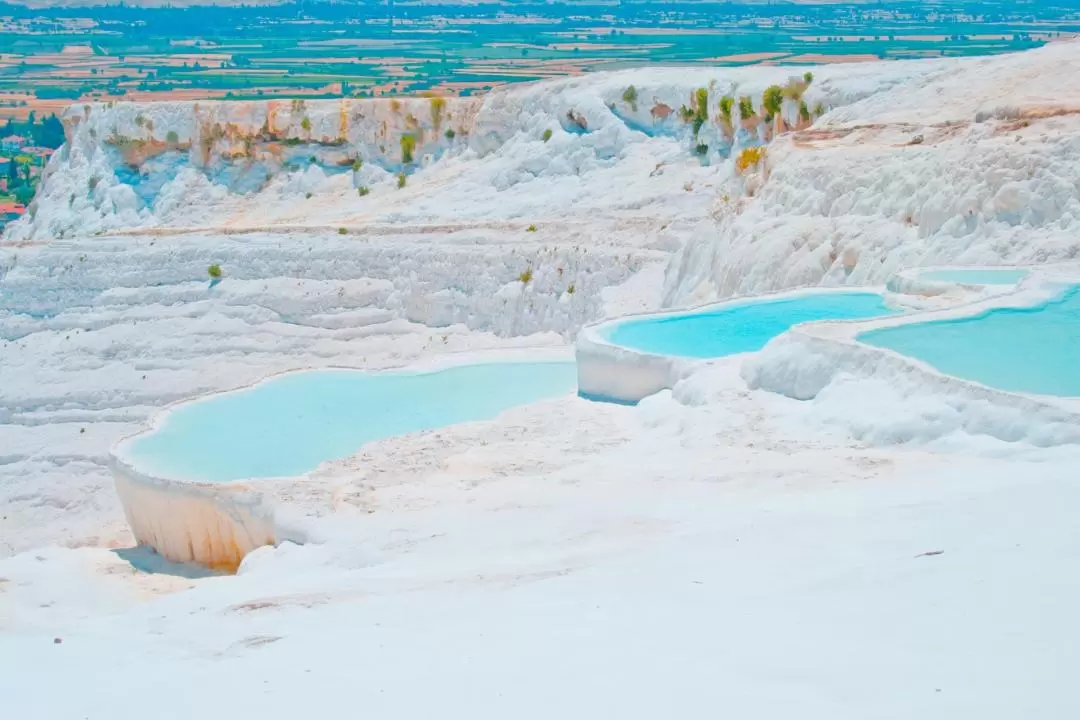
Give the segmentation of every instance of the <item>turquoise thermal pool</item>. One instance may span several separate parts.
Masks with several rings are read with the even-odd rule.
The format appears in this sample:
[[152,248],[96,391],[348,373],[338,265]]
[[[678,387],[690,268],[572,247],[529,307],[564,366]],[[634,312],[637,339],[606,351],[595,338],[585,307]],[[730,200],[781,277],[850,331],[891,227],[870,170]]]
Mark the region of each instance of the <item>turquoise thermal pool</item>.
[[644,317],[615,324],[607,331],[605,339],[614,344],[651,354],[699,358],[712,358],[759,350],[771,339],[798,324],[811,321],[864,319],[894,314],[899,312],[887,307],[881,294],[867,292],[814,292],[788,298],[741,301],[689,314]]
[[869,331],[858,336],[860,341],[921,360],[943,373],[1003,390],[1047,395],[1080,396],[1080,290],[1080,286],[1074,286],[1057,299],[1032,308],[995,308],[971,317],[923,322]]
[[918,275],[921,280],[933,282],[942,282],[975,285],[1009,285],[1018,283],[1030,273],[1026,270],[986,268],[984,269],[949,269],[930,271]]
[[373,372],[334,370],[288,373],[250,387],[180,405],[165,414],[157,428],[126,442],[121,456],[143,473],[192,481],[221,482],[245,479],[301,475],[326,461],[351,455],[369,441],[463,422],[489,419],[509,408],[573,392],[576,387],[576,370],[573,362],[505,363],[460,366],[434,372]]

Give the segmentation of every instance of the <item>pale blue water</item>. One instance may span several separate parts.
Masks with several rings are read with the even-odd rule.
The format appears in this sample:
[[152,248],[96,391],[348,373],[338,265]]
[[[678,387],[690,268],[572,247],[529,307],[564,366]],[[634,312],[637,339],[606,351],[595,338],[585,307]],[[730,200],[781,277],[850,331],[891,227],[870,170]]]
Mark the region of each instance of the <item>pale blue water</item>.
[[512,407],[576,391],[576,365],[571,362],[538,363],[504,363],[467,365],[430,373],[338,371],[301,372],[279,376],[254,387],[181,406],[169,413],[157,430],[134,439],[123,454],[140,469],[154,475],[212,482],[304,474],[324,461],[352,455],[367,441],[469,421],[489,419]]
[[930,271],[920,274],[919,278],[926,281],[956,283],[976,285],[1006,285],[1018,283],[1030,273],[1026,270],[1002,269],[985,268],[987,269],[970,269],[944,270]]
[[745,302],[689,315],[632,320],[615,325],[607,334],[607,339],[614,344],[654,354],[699,358],[712,358],[759,350],[771,339],[800,323],[819,320],[842,320],[878,317],[898,312],[887,307],[881,295],[867,292],[824,292],[810,293],[793,298]]
[[1080,287],[1076,285],[1057,300],[1038,307],[1022,309],[998,308],[968,318],[926,322],[870,331],[859,335],[858,340],[922,360],[943,373],[1004,390],[1049,395],[1080,396]]

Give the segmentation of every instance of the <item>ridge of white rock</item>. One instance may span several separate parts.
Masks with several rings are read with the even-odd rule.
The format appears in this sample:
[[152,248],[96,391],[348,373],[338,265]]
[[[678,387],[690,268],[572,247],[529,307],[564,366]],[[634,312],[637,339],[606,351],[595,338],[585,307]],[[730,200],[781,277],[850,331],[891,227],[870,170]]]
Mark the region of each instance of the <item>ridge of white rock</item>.
[[[28,217],[6,231],[7,243],[37,242],[118,230],[200,227],[234,228],[275,226],[527,220],[532,213],[550,217],[591,215],[673,219],[703,216],[703,194],[683,187],[715,178],[732,146],[759,143],[763,128],[737,128],[734,137],[724,135],[713,117],[695,138],[678,113],[699,87],[710,89],[710,118],[720,94],[749,95],[759,107],[764,87],[801,76],[805,68],[639,69],[509,87],[483,97],[379,99],[228,101],[72,105],[63,115],[68,141],[51,162]],[[806,102],[835,108],[917,77],[933,76],[951,65],[947,61],[885,64],[869,73],[865,64],[815,67],[816,78],[806,92]],[[788,100],[782,113],[795,123],[799,107]],[[696,142],[710,145],[703,159],[688,152]],[[632,85],[639,99],[629,104],[622,95]],[[407,187],[397,192],[398,173],[407,172]],[[403,156],[405,136],[410,137],[412,162]],[[371,193],[359,198],[360,185]]]
[[[7,230],[4,243],[21,244],[115,232],[176,232],[194,228],[226,232],[340,227],[372,234],[408,227],[427,233],[464,228],[521,229],[544,219],[570,230],[617,223],[644,234],[669,233],[657,247],[676,250],[688,239],[668,272],[663,299],[667,306],[686,306],[729,296],[817,284],[879,284],[897,270],[910,265],[1025,263],[1074,258],[1076,221],[1080,210],[1075,171],[1078,165],[1080,44],[1061,41],[1030,52],[989,57],[814,67],[803,100],[829,109],[809,128],[799,121],[797,104],[787,99],[780,114],[794,131],[775,135],[761,124],[725,130],[716,109],[720,96],[750,97],[760,110],[763,89],[800,77],[805,67],[637,69],[509,87],[480,98],[77,104],[64,113],[69,142],[57,153],[27,217]],[[679,115],[699,87],[707,91],[710,111],[697,136]],[[737,172],[732,159],[742,148],[768,142],[767,157],[759,171]],[[403,163],[403,136],[411,137],[413,162]],[[631,103],[622,96],[632,86],[637,99]]]

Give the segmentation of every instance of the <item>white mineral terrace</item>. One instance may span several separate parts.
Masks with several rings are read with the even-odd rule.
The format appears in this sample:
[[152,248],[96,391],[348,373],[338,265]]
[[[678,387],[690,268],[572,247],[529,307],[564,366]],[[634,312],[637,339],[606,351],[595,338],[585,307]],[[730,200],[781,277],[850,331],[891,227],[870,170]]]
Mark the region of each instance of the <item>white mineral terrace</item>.
[[[150,548],[170,561],[181,563],[196,563],[220,570],[235,571],[247,554],[258,548],[286,539],[302,543],[306,538],[302,530],[277,523],[280,509],[270,497],[269,489],[304,484],[307,476],[291,477],[283,471],[279,476],[215,481],[201,481],[180,475],[151,470],[132,458],[132,448],[140,439],[158,432],[171,414],[182,408],[251,390],[271,381],[303,372],[296,371],[260,379],[239,388],[180,401],[160,410],[151,419],[148,427],[116,443],[109,452],[109,464],[125,517],[137,542]],[[399,370],[427,373],[459,367],[481,367],[487,364],[565,361],[568,353],[560,349],[537,348],[525,351],[501,351],[462,354],[457,357],[422,361]],[[353,373],[357,368],[323,368]],[[322,461],[329,462],[336,458],[326,457]]]
[[[907,315],[845,322],[822,321],[798,325],[768,344],[763,350],[742,364],[741,375],[751,388],[760,388],[801,400],[813,399],[832,385],[856,378],[887,382],[901,394],[933,393],[947,401],[955,410],[962,426],[969,432],[988,435],[1010,442],[1027,442],[1040,447],[1080,442],[1080,398],[1009,392],[940,372],[926,363],[890,349],[872,346],[856,339],[868,331],[930,321],[973,317],[995,308],[1028,308],[1042,305],[1080,283],[1080,266],[1072,262],[1066,264],[1021,268],[1030,272],[1018,285],[989,291],[970,301]],[[891,281],[888,286],[922,292],[926,287],[918,281],[918,272],[910,271]],[[933,282],[930,296],[961,295],[970,285]],[[1000,342],[1011,342],[1006,336]]]
[[181,407],[252,388],[272,378],[263,378],[239,388],[181,400],[160,410],[152,416],[147,427],[117,442],[109,451],[109,467],[115,479],[115,486],[126,520],[137,542],[150,548],[172,562],[201,564],[214,569],[234,572],[248,553],[262,546],[275,544],[282,536],[282,530],[274,523],[275,509],[265,496],[265,489],[273,482],[301,482],[302,478],[261,478],[248,481],[208,482],[150,472],[130,457],[130,449],[140,438],[156,432],[172,412]]
[[[873,319],[807,322],[777,336],[759,353],[744,353],[712,359],[662,355],[620,346],[607,339],[614,328],[628,321],[687,317],[756,303],[814,296],[881,292],[881,288],[802,289],[712,304],[683,311],[630,315],[583,328],[575,343],[579,394],[589,400],[632,404],[667,388],[716,362],[741,362],[743,377],[750,388],[760,388],[803,400],[812,398],[843,373],[870,378],[894,378],[894,383],[930,388],[965,405],[991,405],[996,413],[979,415],[980,431],[1010,441],[1025,440],[1040,446],[1080,442],[1080,399],[1035,397],[1001,391],[943,374],[916,359],[859,342],[855,336],[869,330],[927,321],[971,316],[996,307],[1029,307],[1046,301],[1080,279],[1075,265],[1034,267],[1021,284],[978,295],[979,289],[962,283],[934,282],[929,297],[950,302],[948,307],[920,311],[911,306],[902,314]],[[175,562],[191,562],[234,571],[246,555],[261,546],[275,544],[283,534],[274,521],[276,510],[259,485],[304,482],[303,478],[270,478],[252,481],[204,482],[152,474],[129,459],[126,450],[142,435],[154,432],[174,408],[167,408],[153,417],[150,428],[119,442],[110,453],[110,464],[125,515],[136,540]],[[905,272],[889,280],[888,287],[922,293],[917,272]],[[917,306],[920,299],[899,294],[884,296],[896,308],[905,309],[905,302]],[[533,352],[534,357],[554,357],[558,354]],[[495,361],[506,354],[476,358]],[[221,394],[212,394],[193,401],[198,402]]]
[[[662,390],[672,388],[677,382],[703,366],[737,356],[729,355],[713,359],[660,354],[619,345],[609,339],[610,333],[624,323],[649,319],[671,319],[695,316],[717,310],[735,308],[765,301],[790,299],[823,294],[881,293],[883,288],[806,288],[772,293],[709,304],[687,309],[631,315],[588,325],[582,328],[575,341],[575,354],[578,371],[578,391],[583,397],[600,401],[631,404]],[[904,298],[886,298],[901,308]]]
[[[1045,302],[1080,282],[1078,266],[1069,263],[1035,267],[936,267],[902,271],[888,281],[887,302],[907,312],[874,319],[820,320],[799,324],[775,337],[758,353],[745,353],[712,358],[696,358],[654,353],[620,345],[609,339],[612,331],[625,322],[690,317],[765,301],[803,297],[825,293],[881,292],[881,288],[805,289],[711,304],[687,310],[640,314],[585,326],[576,340],[579,394],[589,399],[632,404],[660,391],[673,388],[678,382],[711,363],[741,363],[743,377],[751,388],[761,388],[803,400],[813,398],[839,376],[850,374],[868,378],[893,378],[897,383],[937,388],[944,396],[965,396],[968,404],[981,402],[1002,408],[1006,417],[991,422],[980,431],[1009,440],[1025,439],[1039,445],[1080,442],[1080,398],[1035,396],[1003,391],[941,373],[920,360],[859,342],[855,337],[870,330],[923,322],[974,316],[996,307],[1032,307]],[[977,269],[987,275],[1025,271],[1019,283],[994,285],[919,279],[926,272],[965,272]],[[1042,421],[1016,422],[1025,412]]]
[[248,553],[261,546],[274,544],[280,536],[274,522],[274,514],[255,483],[198,483],[144,474],[121,459],[122,449],[113,450],[110,466],[115,478],[115,487],[133,535],[138,543],[149,547],[170,561],[184,563],[197,563],[216,569],[235,571]]
[[[1032,266],[947,266],[943,267],[922,267],[905,269],[889,278],[885,287],[891,292],[930,297],[939,295],[978,292],[985,294],[991,294],[1012,292],[1015,286],[1024,280],[1033,268]],[[1023,274],[1021,279],[1013,281],[989,283],[985,282],[965,282],[947,278],[949,272],[970,273],[984,273],[988,279],[999,273],[1008,276]],[[943,272],[946,276],[943,280],[932,276]]]
[[[1001,391],[857,339],[868,330],[936,319],[965,317],[989,308],[1038,306],[1080,279],[1080,43],[1056,40],[1037,50],[997,56],[802,66],[636,68],[523,84],[440,105],[427,98],[324,101],[80,104],[63,113],[68,142],[52,156],[29,210],[0,237],[0,659],[0,715],[22,718],[156,719],[341,717],[502,719],[699,717],[934,720],[1080,717],[1077,528],[1080,409],[1077,398]],[[212,484],[160,476],[124,455],[124,440],[151,428],[164,409],[298,370],[420,368],[502,353],[570,359],[578,341],[580,391],[629,403],[590,402],[569,392],[472,420],[364,441],[304,474]],[[610,343],[601,323],[782,294],[886,287],[907,315],[798,325],[756,351],[712,362],[637,353]],[[826,112],[808,121],[789,97],[774,121],[727,124],[717,115],[722,97],[749,96],[757,109],[770,85],[793,87]],[[1049,368],[1075,350],[1071,300],[1041,326],[1068,330],[1045,340]],[[939,281],[947,271],[1029,270],[1017,284]],[[1027,313],[993,313],[994,324],[950,323],[949,338],[1023,322]],[[696,134],[678,111],[702,90],[711,112]],[[1024,358],[1025,346],[989,337],[985,358]],[[227,575],[170,558],[237,570]]]

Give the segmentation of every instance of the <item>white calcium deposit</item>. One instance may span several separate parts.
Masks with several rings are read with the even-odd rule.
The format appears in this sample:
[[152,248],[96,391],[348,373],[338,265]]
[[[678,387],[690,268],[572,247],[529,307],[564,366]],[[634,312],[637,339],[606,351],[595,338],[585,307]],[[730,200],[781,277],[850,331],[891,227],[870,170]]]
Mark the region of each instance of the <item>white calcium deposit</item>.
[[[1069,417],[1030,405],[982,403],[913,372],[881,371],[791,334],[761,353],[697,367],[633,408],[561,397],[512,410],[495,419],[380,440],[307,475],[261,486],[257,506],[271,511],[276,544],[247,553],[235,576],[170,564],[136,544],[118,499],[107,451],[170,402],[241,386],[282,370],[336,366],[376,369],[500,354],[567,354],[579,327],[602,319],[809,285],[882,285],[898,270],[928,266],[1037,265],[1076,258],[1080,245],[1080,44],[1057,43],[1012,56],[812,67],[634,69],[512,87],[479,98],[86,105],[64,112],[69,142],[54,155],[30,212],[0,240],[0,659],[0,707],[14,718],[173,718],[418,717],[1062,718],[1080,715],[1073,680],[1080,665],[1075,511],[1080,453]],[[810,70],[815,75],[803,98],[828,110],[808,128],[788,101],[775,137],[760,127],[725,134],[715,116],[721,95],[752,96]],[[709,116],[696,139],[678,111],[699,87],[708,90]],[[764,142],[764,162],[737,172],[734,158]],[[176,517],[213,518],[202,504]],[[940,295],[912,301],[940,308]]]

